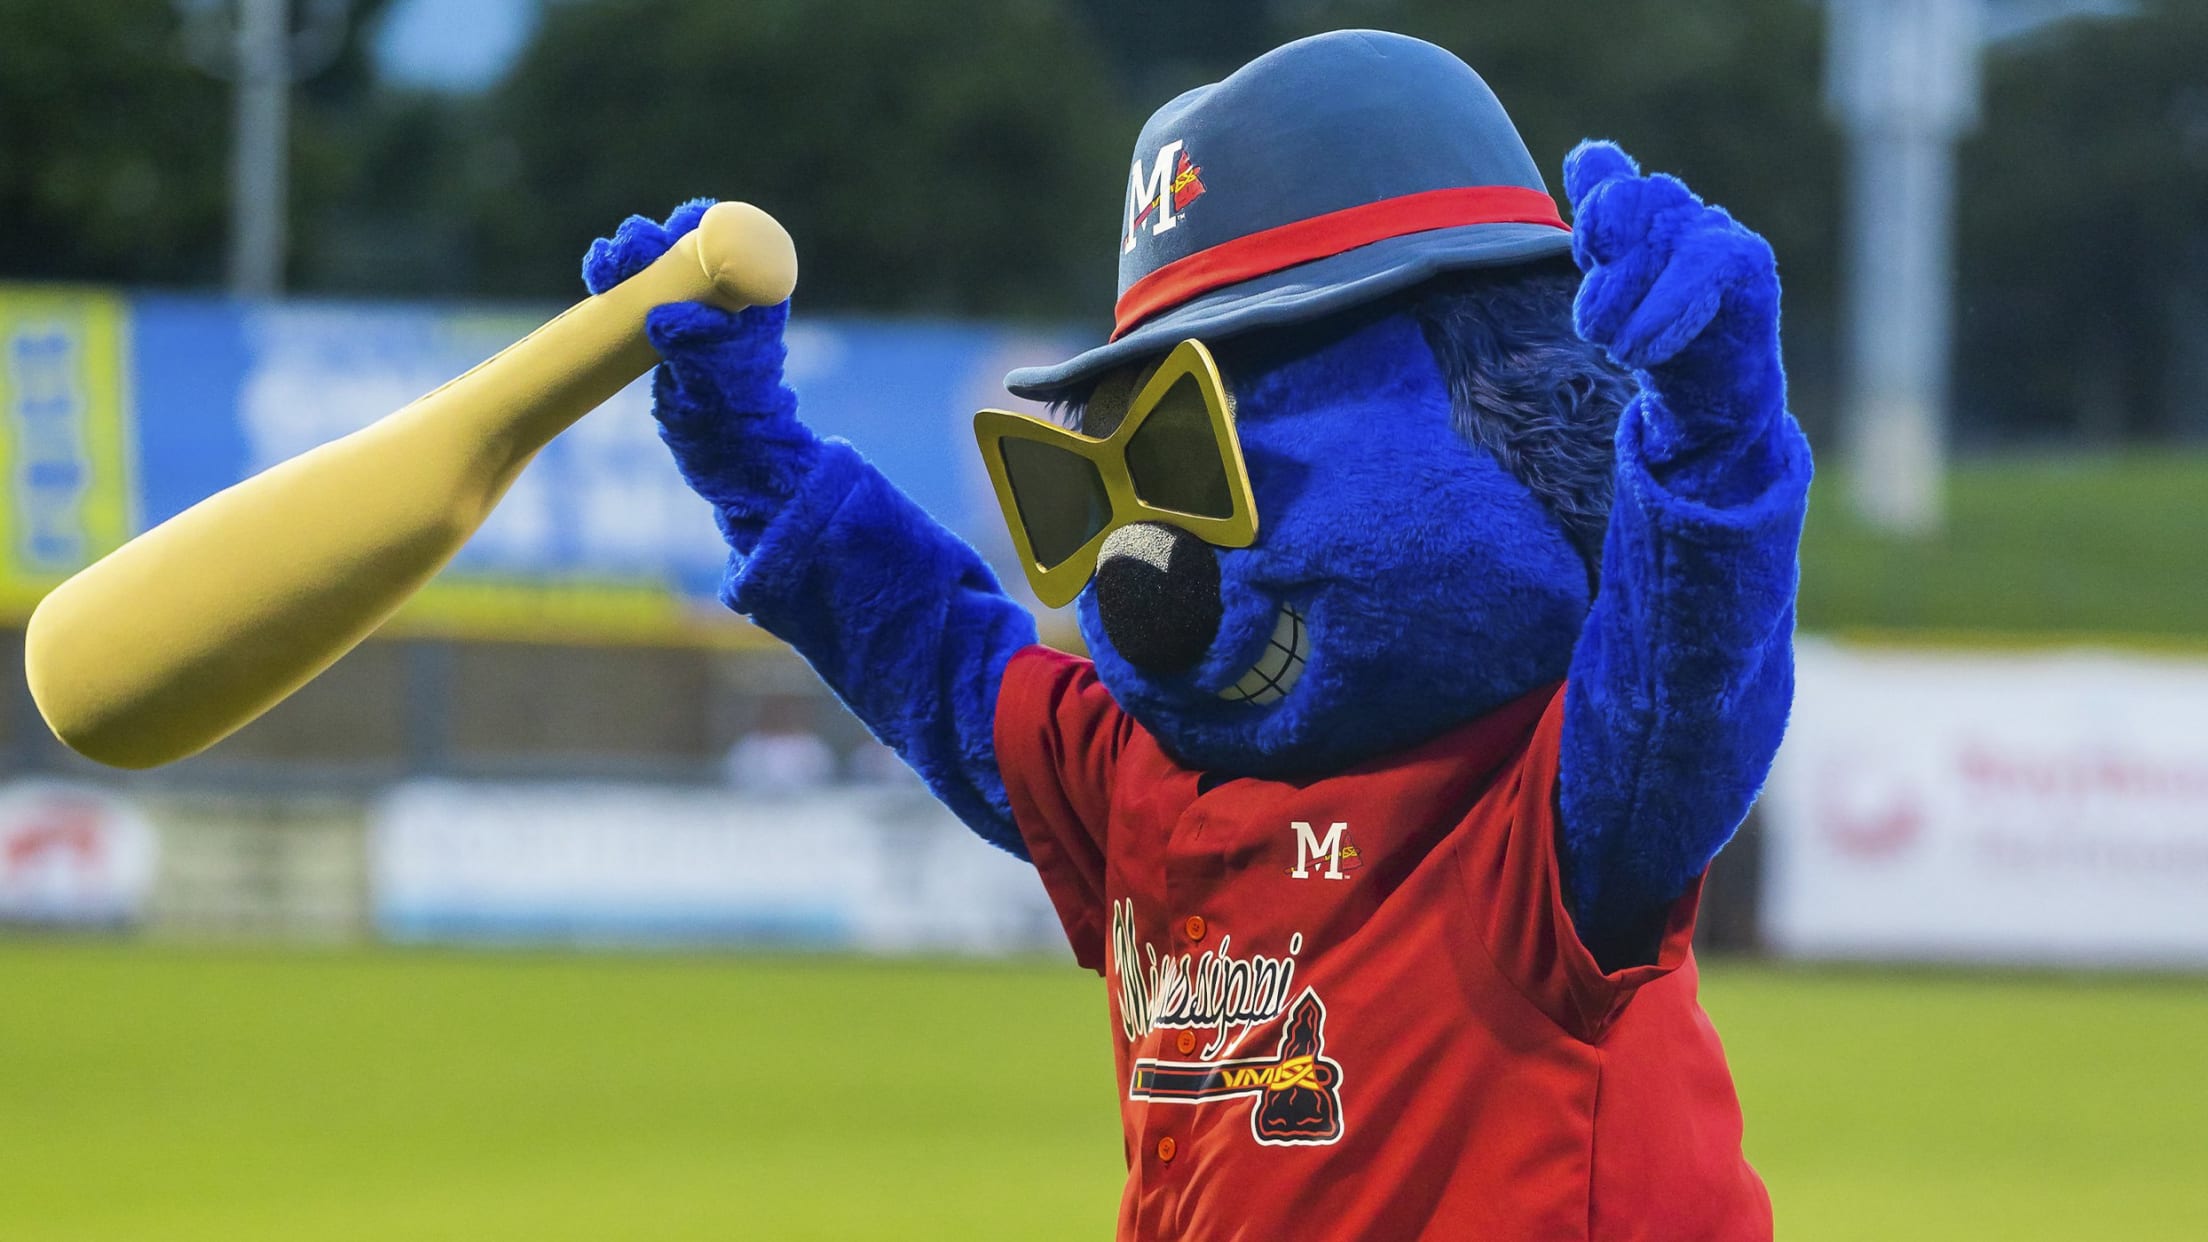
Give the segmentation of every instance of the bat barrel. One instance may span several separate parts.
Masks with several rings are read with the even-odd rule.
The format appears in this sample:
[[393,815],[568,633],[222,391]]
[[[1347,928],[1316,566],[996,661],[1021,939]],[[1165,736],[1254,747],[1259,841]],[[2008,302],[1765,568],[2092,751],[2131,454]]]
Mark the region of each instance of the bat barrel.
[[477,367],[371,426],[263,471],[151,529],[54,589],[34,612],[26,633],[26,678],[44,720],[65,745],[117,768],[149,768],[197,753],[273,707],[378,628],[459,551],[533,456],[552,438],[656,363],[642,327],[651,308],[679,301],[707,301],[730,308],[781,301],[795,284],[795,257],[788,236],[772,218],[745,203],[722,203],[709,210],[697,229],[638,275],[575,306]]

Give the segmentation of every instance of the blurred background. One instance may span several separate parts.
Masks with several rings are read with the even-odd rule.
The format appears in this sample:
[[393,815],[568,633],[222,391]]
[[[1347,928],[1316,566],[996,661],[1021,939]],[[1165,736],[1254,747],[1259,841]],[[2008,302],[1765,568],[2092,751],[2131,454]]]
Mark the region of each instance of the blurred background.
[[[1011,366],[1057,359],[1106,330],[1128,143],[1151,108],[1285,40],[1337,26],[1383,26],[1443,43],[1490,79],[1549,174],[1580,136],[1611,136],[1767,233],[1782,257],[1793,402],[1821,462],[1803,554],[1800,696],[1768,795],[1713,874],[1701,927],[1706,1003],[1727,1042],[1784,1238],[2198,1238],[2208,1228],[2208,469],[2208,5],[2196,0],[934,0],[0,0],[0,646],[19,669],[22,622],[45,589],[130,536],[250,473],[389,412],[526,332],[579,294],[579,255],[623,217],[707,194],[757,201],[790,227],[804,262],[790,373],[814,426],[852,439],[927,507],[995,557],[1007,550],[966,425]],[[634,387],[549,449],[453,568],[380,636],[258,723],[196,760],[127,777],[77,761],[47,735],[17,674],[0,682],[0,1238],[51,1239],[1102,1237],[1122,1173],[1102,994],[1071,962],[1033,874],[967,837],[786,651],[714,603],[724,555],[707,510],[681,487]]]

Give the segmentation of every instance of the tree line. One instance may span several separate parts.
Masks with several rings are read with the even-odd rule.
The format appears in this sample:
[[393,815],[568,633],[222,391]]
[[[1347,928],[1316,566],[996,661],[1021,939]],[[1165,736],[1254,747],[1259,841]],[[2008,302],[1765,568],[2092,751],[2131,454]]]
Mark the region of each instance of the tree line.
[[[390,0],[360,0],[345,52],[296,94],[289,281],[299,293],[488,298],[572,297],[581,250],[623,216],[705,193],[748,198],[773,210],[801,241],[807,309],[1047,320],[1099,326],[1107,319],[1128,147],[1149,109],[1285,40],[1342,24],[1390,28],[1441,42],[1482,71],[1510,109],[1556,188],[1558,160],[1580,136],[1605,135],[1705,192],[1771,237],[1783,261],[1797,402],[1816,434],[1830,417],[1844,152],[1821,99],[1824,13],[1807,0],[1343,0],[932,0],[926,4],[799,0],[566,0],[546,6],[531,41],[501,80],[475,96],[402,91],[378,80],[366,47]],[[1984,441],[2208,438],[2208,7],[2189,0],[2142,0],[2131,18],[2061,22],[1996,46],[1988,57],[1984,125],[1964,146],[1960,181],[1958,411],[1964,437]],[[224,240],[229,91],[181,53],[183,19],[173,0],[0,0],[0,277],[201,287],[220,279]]]

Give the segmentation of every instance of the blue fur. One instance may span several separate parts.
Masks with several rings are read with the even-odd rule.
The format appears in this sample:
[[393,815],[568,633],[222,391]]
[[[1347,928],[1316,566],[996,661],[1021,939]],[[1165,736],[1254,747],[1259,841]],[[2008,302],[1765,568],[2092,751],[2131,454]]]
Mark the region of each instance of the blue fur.
[[[1810,474],[1806,447],[1783,402],[1775,269],[1764,241],[1667,178],[1641,178],[1615,147],[1585,144],[1566,167],[1583,282],[1542,267],[1446,278],[1402,298],[1302,327],[1211,342],[1230,383],[1262,528],[1253,547],[1219,552],[1225,618],[1206,658],[1182,676],[1145,676],[1114,652],[1088,590],[1077,603],[1080,624],[1111,695],[1184,763],[1223,774],[1307,779],[1404,748],[1568,675],[1559,800],[1567,899],[1583,939],[1607,966],[1645,959],[1655,921],[1732,834],[1768,770],[1790,702],[1795,549]],[[1034,626],[973,552],[913,505],[845,443],[817,439],[799,423],[781,372],[784,307],[731,315],[697,305],[655,310],[649,329],[665,360],[656,387],[662,431],[690,483],[713,502],[734,553],[724,598],[801,651],[845,701],[985,839],[1020,853],[992,746],[996,694],[1006,660],[1034,639]],[[1313,640],[1310,665],[1288,698],[1264,708],[1217,698],[1263,650],[1281,601],[1303,611]],[[663,227],[638,216],[591,250],[585,278],[599,289],[651,260],[696,219],[693,203]]]
[[994,753],[993,727],[998,688],[1011,655],[1037,641],[1031,614],[1004,593],[991,570],[972,549],[933,520],[844,441],[824,440],[820,460],[793,500],[770,522],[749,555],[735,558],[722,596],[729,606],[791,642],[874,733],[906,760],[945,804],[984,839],[1024,858],[1027,852],[1015,826]]
[[[722,600],[795,647],[857,716],[911,765],[939,798],[984,840],[1026,858],[994,756],[993,725],[998,687],[1010,655],[1037,641],[1031,614],[1005,594],[979,555],[917,507],[843,440],[818,438],[796,418],[796,396],[782,381],[787,303],[733,314],[698,303],[655,308],[646,328],[664,363],[656,370],[654,414],[687,482],[711,503],[732,554]],[[592,247],[584,265],[586,285],[598,292],[642,268],[695,225],[707,202],[685,204],[662,226],[638,216]]]
[[1616,493],[1603,552],[1601,589],[1572,659],[1560,772],[1560,796],[1570,900],[1582,939],[1605,961],[1642,957],[1662,908],[1689,885],[1737,828],[1770,769],[1791,700],[1797,548],[1811,471],[1806,441],[1787,410],[1779,344],[1778,279],[1768,243],[1667,177],[1640,178],[1630,159],[1609,143],[1586,143],[1566,161],[1566,189],[1575,207],[1575,258],[1587,273],[1574,310],[1575,327],[1635,372],[1641,388],[1621,418],[1616,441]]
[[[1572,642],[1590,602],[1585,565],[1553,514],[1489,452],[1459,435],[1447,382],[1418,322],[1408,312],[1342,318],[1308,331],[1225,340],[1214,350],[1235,396],[1236,420],[1261,523],[1254,546],[1218,553],[1226,618],[1209,655],[1187,675],[1147,676],[1118,656],[1098,619],[1093,588],[1076,603],[1081,627],[1103,681],[1116,700],[1184,763],[1228,774],[1284,778],[1320,774],[1412,745],[1564,676]],[[1311,635],[1311,662],[1289,697],[1265,709],[1218,698],[1263,652],[1281,602],[1303,612]]]
[[1410,300],[1448,383],[1459,433],[1492,453],[1541,500],[1591,566],[1599,560],[1613,493],[1613,436],[1620,411],[1635,390],[1629,375],[1573,331],[1569,310],[1581,282],[1578,272],[1565,267],[1474,271],[1432,282]]
[[586,253],[582,272],[585,286],[593,295],[603,292],[641,270],[671,247],[681,236],[693,230],[714,200],[700,197],[680,204],[663,224],[643,215],[633,215],[622,221],[611,238],[596,239]]

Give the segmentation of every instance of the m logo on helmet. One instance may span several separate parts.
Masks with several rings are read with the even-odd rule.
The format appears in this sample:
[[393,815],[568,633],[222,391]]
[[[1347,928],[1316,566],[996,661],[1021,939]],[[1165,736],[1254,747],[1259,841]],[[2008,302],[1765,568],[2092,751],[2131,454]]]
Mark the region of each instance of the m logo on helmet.
[[1130,178],[1125,212],[1126,226],[1123,238],[1123,252],[1132,252],[1137,242],[1138,230],[1147,223],[1152,234],[1161,234],[1177,226],[1179,213],[1204,192],[1199,168],[1193,164],[1185,149],[1185,140],[1176,140],[1161,147],[1147,171],[1139,157],[1131,163]]

